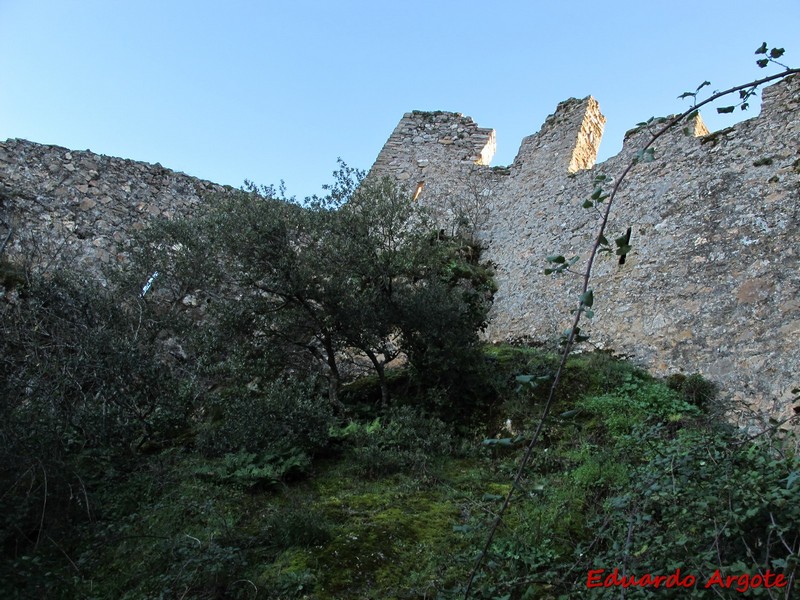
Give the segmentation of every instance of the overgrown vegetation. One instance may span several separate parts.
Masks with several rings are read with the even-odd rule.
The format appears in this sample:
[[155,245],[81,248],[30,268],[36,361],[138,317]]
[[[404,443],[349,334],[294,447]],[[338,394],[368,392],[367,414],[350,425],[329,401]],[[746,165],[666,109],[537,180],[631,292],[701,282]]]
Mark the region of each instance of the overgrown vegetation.
[[[476,551],[511,480],[518,458],[507,432],[528,432],[545,398],[540,389],[520,384],[519,373],[534,373],[544,385],[558,358],[540,349],[495,345],[482,352],[494,375],[486,381],[483,425],[435,412],[446,400],[433,402],[407,381],[398,387],[390,406],[381,406],[378,382],[343,392],[344,409],[336,415],[314,381],[291,378],[242,389],[227,389],[199,414],[188,409],[203,405],[202,395],[174,394],[181,386],[161,388],[165,402],[158,410],[189,415],[178,428],[171,419],[152,418],[150,445],[141,445],[140,418],[123,419],[127,406],[109,409],[116,432],[113,442],[81,431],[99,424],[78,418],[74,405],[90,411],[89,395],[67,408],[32,397],[34,387],[16,392],[19,403],[6,403],[3,424],[3,564],[0,579],[5,598],[459,598]],[[800,461],[784,442],[765,436],[750,441],[706,414],[708,384],[696,376],[659,381],[606,353],[583,354],[572,359],[534,470],[528,471],[472,592],[479,598],[540,598],[617,597],[620,588],[587,589],[587,576],[595,569],[633,574],[691,574],[699,582],[691,597],[731,597],[731,589],[702,589],[718,568],[725,575],[780,573],[791,583],[797,571]],[[4,368],[24,362],[22,356],[4,352]],[[790,598],[789,587],[771,589],[765,597]],[[629,587],[627,597],[646,597],[649,590]],[[43,292],[28,288],[25,303]],[[28,364],[27,382],[34,382],[34,364]],[[687,594],[680,590],[664,590],[669,598]],[[95,308],[102,293],[92,290]]]
[[[502,427],[520,434],[529,430],[545,398],[543,390],[558,358],[541,350],[503,346],[485,348],[476,378],[485,388],[472,391],[473,410],[486,420],[479,426],[462,411],[451,417],[453,398],[414,383],[414,370],[399,371],[390,406],[382,406],[379,382],[346,388],[336,412],[314,379],[295,375],[202,392],[198,382],[206,378],[158,347],[157,320],[127,313],[109,292],[61,276],[15,283],[16,300],[4,305],[2,460],[3,567],[0,573],[4,597],[109,598],[377,598],[458,597],[497,502],[507,490],[518,458]],[[535,469],[529,471],[473,591],[479,598],[616,597],[617,588],[586,589],[590,570],[619,568],[629,574],[668,574],[680,569],[704,584],[718,568],[726,575],[755,574],[770,569],[792,581],[797,569],[799,460],[782,442],[766,436],[750,442],[705,414],[712,388],[696,375],[658,381],[609,355],[600,352],[573,358]],[[693,597],[717,597],[713,590],[695,589]],[[772,597],[790,597],[784,588],[771,590]],[[628,597],[645,596],[647,591],[631,588]]]
[[[698,375],[676,375],[662,382],[605,352],[572,356],[552,400],[553,416],[541,433],[536,462],[515,481],[520,448],[538,422],[561,358],[543,349],[478,343],[494,289],[490,265],[482,264],[473,240],[431,230],[425,213],[387,182],[361,182],[344,166],[327,196],[300,207],[269,187],[217,199],[190,219],[160,222],[136,239],[127,271],[109,274],[109,286],[98,286],[63,267],[42,273],[2,263],[0,362],[0,534],[2,538],[0,589],[4,598],[461,598],[481,545],[512,485],[517,491],[471,589],[475,597],[494,598],[645,597],[653,592],[644,586],[588,588],[594,574],[645,577],[682,573],[695,579],[691,597],[730,597],[734,588],[704,585],[715,577],[735,576],[734,587],[747,575],[779,574],[787,585],[752,591],[765,597],[790,598],[795,585],[800,545],[800,461],[789,441],[767,434],[748,440],[709,413],[716,389]],[[658,590],[676,598],[687,589]],[[369,376],[346,362],[367,364]]]
[[[20,596],[93,594],[108,566],[109,547],[149,575],[147,583],[116,583],[99,597],[163,593],[218,597],[243,557],[215,532],[206,539],[188,532],[182,503],[193,516],[215,503],[205,492],[261,494],[314,475],[321,460],[344,460],[353,476],[376,479],[391,472],[425,472],[435,458],[452,449],[451,429],[468,426],[481,409],[484,391],[468,389],[483,367],[478,332],[485,323],[494,285],[490,266],[480,263],[474,241],[440,235],[429,226],[427,214],[388,181],[362,182],[360,174],[342,165],[327,196],[299,206],[271,188],[254,189],[213,199],[188,219],[158,221],[133,241],[125,270],[106,274],[109,285],[102,286],[69,269],[68,261],[51,261],[45,271],[3,262],[0,417],[4,565],[2,572],[3,589]],[[339,397],[342,382],[360,375],[342,371],[345,359],[372,365],[379,396],[351,391],[347,405]],[[402,356],[407,387],[392,400],[387,363]],[[136,539],[160,540],[143,563]],[[167,554],[177,559],[178,574],[148,572],[165,564]]]

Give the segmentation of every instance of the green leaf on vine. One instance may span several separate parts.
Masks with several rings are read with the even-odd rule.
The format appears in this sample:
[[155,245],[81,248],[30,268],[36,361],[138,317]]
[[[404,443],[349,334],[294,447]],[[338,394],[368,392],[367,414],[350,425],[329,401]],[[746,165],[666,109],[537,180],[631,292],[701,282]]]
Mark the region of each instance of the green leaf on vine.
[[709,81],[708,82],[707,80],[702,83],[696,88],[696,92],[698,92],[703,88],[711,85]]
[[763,42],[761,46],[755,51],[755,54],[766,54],[767,50],[767,43]]
[[551,263],[562,264],[566,262],[565,256],[561,255],[552,255],[547,257],[546,256],[546,260]]
[[639,151],[635,157],[635,161],[650,162],[654,160],[654,148],[646,148],[648,149],[643,149]]
[[[582,333],[580,327],[576,327],[574,330],[573,341],[576,343],[578,343],[589,340],[589,335]],[[573,333],[573,329],[569,328],[564,331],[561,342],[564,344],[568,342],[569,338]]]
[[585,306],[590,308],[593,304],[593,290],[590,289],[583,293],[580,298],[580,302]]
[[514,443],[515,439],[509,438],[501,438],[497,439],[493,438],[483,440],[482,444],[487,446],[491,445],[510,446]]
[[772,48],[770,52],[770,57],[774,59],[780,58],[783,54],[784,54],[785,50],[784,48]]
[[582,205],[582,207],[586,209],[591,208],[595,205],[594,204],[591,200],[586,200]]
[[729,106],[725,107],[721,107],[717,108],[717,112],[721,114],[731,113],[735,110],[735,106]]

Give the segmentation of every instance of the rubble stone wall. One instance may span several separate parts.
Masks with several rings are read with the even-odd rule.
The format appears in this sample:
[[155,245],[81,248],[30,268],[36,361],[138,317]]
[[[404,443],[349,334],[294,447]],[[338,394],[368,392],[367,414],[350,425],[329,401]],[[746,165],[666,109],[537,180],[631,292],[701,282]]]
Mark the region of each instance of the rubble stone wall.
[[119,252],[120,244],[128,240],[131,232],[143,228],[150,219],[160,216],[170,218],[177,214],[186,214],[206,196],[230,189],[155,165],[14,139],[0,142],[0,244],[11,231],[5,251],[8,256],[35,264],[68,258],[77,268],[98,276],[104,266],[124,259]]
[[[657,374],[698,372],[721,385],[726,395],[764,415],[781,420],[793,414],[791,389],[800,385],[800,78],[795,77],[764,89],[761,115],[710,135],[698,117],[685,134],[679,127],[656,143],[654,161],[638,163],[624,183],[615,204],[606,238],[613,239],[631,230],[632,251],[621,266],[617,256],[605,254],[596,262],[593,280],[596,318],[588,325],[594,344],[629,356]],[[594,190],[596,175],[618,176],[650,137],[646,130],[630,131],[618,156],[594,166],[604,120],[593,98],[562,102],[537,133],[524,139],[512,166],[491,169],[473,153],[456,152],[437,141],[409,138],[428,116],[422,113],[406,114],[369,174],[373,177],[387,175],[423,186],[418,200],[434,207],[476,194],[485,200],[487,212],[476,233],[486,248],[485,257],[496,263],[499,288],[486,337],[493,341],[524,338],[539,341],[552,340],[569,327],[582,283],[577,276],[544,276],[545,256],[558,254],[583,258],[575,267],[581,273],[599,225],[599,213],[581,207]],[[438,129],[456,128],[465,118],[455,112],[436,115]]]

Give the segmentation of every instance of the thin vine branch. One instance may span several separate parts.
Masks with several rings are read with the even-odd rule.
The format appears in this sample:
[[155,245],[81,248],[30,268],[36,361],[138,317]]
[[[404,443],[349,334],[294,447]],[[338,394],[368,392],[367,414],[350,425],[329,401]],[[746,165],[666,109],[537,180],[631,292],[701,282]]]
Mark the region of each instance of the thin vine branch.
[[[493,523],[483,547],[471,572],[464,594],[464,600],[468,599],[475,578],[481,568],[490,548],[497,530],[527,467],[530,462],[541,433],[550,413],[568,359],[579,335],[579,325],[584,312],[590,308],[592,300],[586,300],[595,260],[602,247],[608,244],[605,235],[612,205],[626,177],[657,140],[686,119],[695,115],[700,108],[728,95],[744,90],[752,92],[757,88],[769,82],[780,80],[800,72],[798,68],[787,68],[782,72],[727,89],[716,93],[667,121],[663,127],[653,134],[637,155],[626,167],[615,181],[610,193],[605,200],[605,206],[595,240],[589,253],[587,264],[582,276],[581,297],[572,323],[565,340],[559,364],[554,376],[544,408],[534,433],[524,452],[511,486]],[[566,268],[555,270],[562,273]]]
[[8,231],[3,241],[0,245],[0,257],[4,253],[6,246],[11,238],[13,233],[13,228],[5,222],[0,221],[0,225],[1,224],[7,227]]

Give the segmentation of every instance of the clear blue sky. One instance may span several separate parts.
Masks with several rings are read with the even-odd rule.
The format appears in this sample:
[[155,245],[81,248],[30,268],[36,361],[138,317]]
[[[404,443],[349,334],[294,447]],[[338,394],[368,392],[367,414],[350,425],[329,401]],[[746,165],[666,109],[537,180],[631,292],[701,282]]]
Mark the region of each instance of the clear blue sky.
[[[600,158],[617,153],[625,130],[650,116],[674,113],[688,106],[675,97],[708,79],[717,90],[763,75],[755,65],[753,51],[762,41],[786,47],[786,63],[800,65],[800,0],[747,3],[734,1],[606,2],[467,1],[428,1],[184,0],[0,0],[0,140],[13,137],[161,164],[212,181],[239,186],[245,178],[266,184],[285,180],[290,194],[300,197],[320,191],[340,157],[353,166],[368,169],[403,113],[414,109],[461,111],[483,126],[497,129],[498,149],[493,165],[510,164],[523,137],[536,131],[561,99],[594,95],[608,119]],[[707,112],[703,114],[711,130],[731,123]]]

